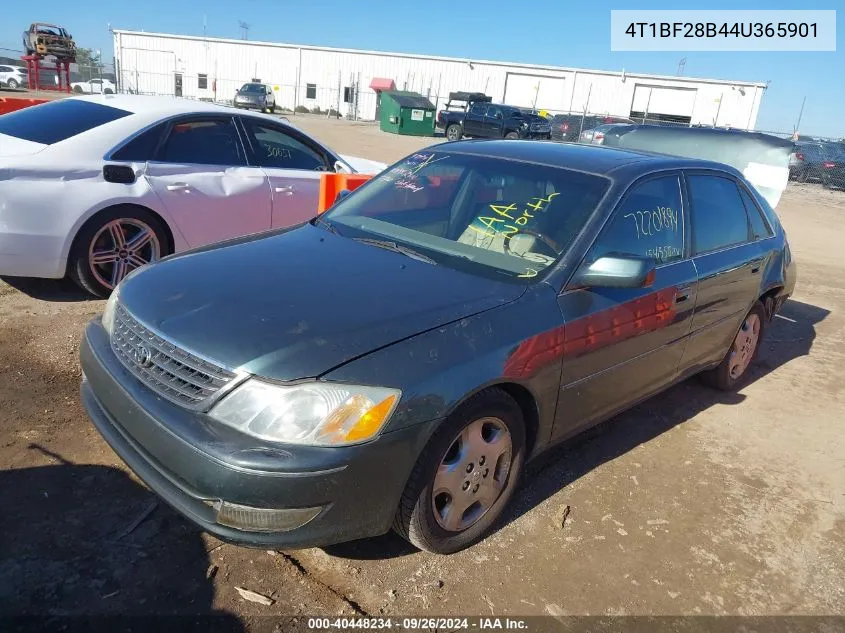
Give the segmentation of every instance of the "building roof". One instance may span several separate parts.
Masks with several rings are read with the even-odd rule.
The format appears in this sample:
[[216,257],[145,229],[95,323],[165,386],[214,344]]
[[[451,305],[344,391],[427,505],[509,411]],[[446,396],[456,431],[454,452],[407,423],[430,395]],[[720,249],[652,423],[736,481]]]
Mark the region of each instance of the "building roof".
[[632,73],[624,71],[613,71],[557,66],[463,58],[392,52],[293,44],[287,43],[267,42],[226,38],[219,38],[127,30],[123,29],[113,29],[113,35],[128,35],[190,40],[204,42],[212,41],[263,47],[288,48],[306,50],[396,57],[412,59],[442,61],[478,65],[492,65],[516,68],[552,71],[579,72],[622,77],[636,79],[668,79],[683,83],[699,83],[732,84],[738,86],[766,88],[766,82],[733,81],[734,80]]
[[407,91],[390,91],[383,94],[387,95],[399,105],[403,107],[407,107],[423,109],[435,109],[434,104],[427,98],[418,93]]

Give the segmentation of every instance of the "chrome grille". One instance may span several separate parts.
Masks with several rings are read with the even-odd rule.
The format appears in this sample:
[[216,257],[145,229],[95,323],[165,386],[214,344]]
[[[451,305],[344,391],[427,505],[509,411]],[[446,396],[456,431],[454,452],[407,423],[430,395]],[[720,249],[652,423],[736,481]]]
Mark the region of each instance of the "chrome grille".
[[208,403],[219,391],[231,383],[236,378],[236,374],[198,357],[172,344],[138,322],[122,305],[118,304],[116,308],[111,344],[116,355],[123,365],[139,380],[156,393],[180,405],[197,409]]

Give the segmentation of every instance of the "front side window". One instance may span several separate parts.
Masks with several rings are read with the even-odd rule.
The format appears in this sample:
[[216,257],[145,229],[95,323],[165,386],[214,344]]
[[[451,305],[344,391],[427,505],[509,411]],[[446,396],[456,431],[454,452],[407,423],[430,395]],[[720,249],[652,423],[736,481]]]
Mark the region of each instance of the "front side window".
[[253,147],[257,164],[263,167],[314,171],[325,169],[326,163],[322,156],[315,150],[284,131],[272,125],[266,125],[246,118],[244,121],[248,136]]
[[475,272],[528,281],[538,277],[566,251],[600,202],[608,187],[608,180],[600,176],[553,167],[541,166],[489,157],[423,151],[404,159],[337,203],[324,217],[344,236],[387,240],[415,248],[442,264]]
[[627,194],[614,212],[588,255],[588,260],[593,261],[604,256],[632,256],[653,258],[659,265],[683,258],[685,249],[685,231],[684,218],[681,207],[681,192],[679,178],[673,175],[651,179],[637,185]]
[[691,211],[693,249],[696,254],[700,254],[745,243],[749,238],[749,220],[737,186],[734,181],[726,177],[703,175],[693,175],[688,177]]
[[161,152],[160,161],[182,164],[198,164],[228,166],[238,166],[246,164],[233,120],[229,118],[223,119],[184,121],[173,125]]
[[91,101],[82,101],[74,99],[58,99],[46,103],[21,109],[4,115],[0,119],[0,133],[25,140],[48,145],[62,141],[97,127],[130,115],[131,112]]

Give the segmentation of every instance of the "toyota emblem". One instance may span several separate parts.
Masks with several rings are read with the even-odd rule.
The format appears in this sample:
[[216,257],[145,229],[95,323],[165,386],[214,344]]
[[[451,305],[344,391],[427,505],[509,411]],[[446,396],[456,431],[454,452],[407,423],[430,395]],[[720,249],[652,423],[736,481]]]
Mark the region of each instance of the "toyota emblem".
[[140,345],[133,348],[133,360],[141,367],[149,367],[152,363],[152,355],[149,349],[146,346]]

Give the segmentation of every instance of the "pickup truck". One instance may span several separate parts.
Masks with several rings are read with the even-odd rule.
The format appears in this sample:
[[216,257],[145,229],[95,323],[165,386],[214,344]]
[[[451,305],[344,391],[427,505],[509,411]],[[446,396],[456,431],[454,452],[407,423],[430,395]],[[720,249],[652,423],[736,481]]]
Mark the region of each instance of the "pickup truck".
[[513,106],[494,104],[487,101],[474,101],[466,112],[443,110],[438,113],[437,126],[445,130],[445,135],[448,140],[458,140],[463,137],[510,139],[549,139],[551,135],[550,121],[544,117]]

